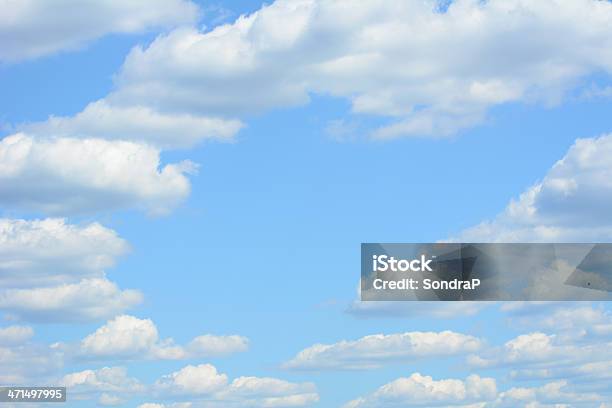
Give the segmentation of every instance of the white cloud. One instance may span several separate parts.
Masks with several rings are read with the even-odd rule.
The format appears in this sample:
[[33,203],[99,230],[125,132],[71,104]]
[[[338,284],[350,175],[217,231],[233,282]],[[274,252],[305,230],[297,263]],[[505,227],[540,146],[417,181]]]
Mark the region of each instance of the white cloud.
[[187,162],[165,165],[160,169],[159,151],[149,145],[123,141],[110,141],[99,139],[77,139],[63,138],[39,139],[20,133],[5,138],[0,141],[0,202],[3,206],[42,211],[53,214],[72,214],[127,207],[142,208],[153,214],[164,214],[176,206],[190,193],[190,184],[184,173],[194,170],[194,164]]
[[97,320],[118,314],[142,302],[142,294],[135,290],[120,290],[116,284],[104,278],[84,279],[77,283],[63,284],[57,286],[9,289],[0,292],[0,309],[10,317],[25,320],[52,322],[65,321],[63,322]]
[[525,327],[537,328],[541,330],[552,330],[570,339],[595,339],[612,338],[612,314],[601,305],[593,304],[584,304],[584,302],[534,302],[535,304],[528,302],[514,302],[501,305],[501,310],[507,313],[510,317],[510,321]]
[[577,363],[565,366],[538,367],[532,368],[519,368],[515,369],[510,372],[510,377],[514,381],[524,382],[531,381],[554,380],[566,382],[571,381],[576,392],[597,392],[607,394],[612,397],[611,390],[609,388],[609,384],[612,379],[612,361],[609,357],[603,356],[603,361],[598,361],[586,363]]
[[409,377],[401,378],[384,385],[370,395],[358,398],[346,404],[344,408],[374,407],[379,408],[396,408],[408,406],[415,407],[435,407],[492,408],[513,408],[521,406],[527,408],[546,408],[592,407],[605,400],[603,395],[588,391],[584,392],[575,390],[566,380],[553,381],[536,387],[513,387],[504,391],[498,391],[495,379],[491,378],[483,378],[477,375],[471,375],[464,380],[454,379],[435,380],[431,377],[415,373]]
[[90,104],[81,112],[72,117],[59,117],[51,116],[47,121],[24,125],[20,128],[29,134],[44,137],[58,137],[97,138],[115,140],[130,140],[149,143],[161,148],[190,147],[203,140],[230,140],[244,125],[238,120],[225,119],[184,113],[159,113],[146,106],[138,106],[118,107],[109,105],[105,100],[99,100]]
[[[523,327],[536,328],[537,331],[517,336],[498,347],[483,348],[478,354],[469,357],[468,361],[473,367],[510,369],[510,378],[515,382],[554,380],[555,385],[562,384],[563,391],[578,396],[591,398],[593,392],[612,397],[608,384],[612,378],[612,350],[612,317],[603,302],[597,306],[574,302],[525,302],[503,304],[502,310],[509,314],[511,323]],[[546,406],[551,400],[536,399]],[[541,392],[531,388],[530,395],[536,395]],[[525,393],[524,389],[519,387],[517,392]],[[585,402],[584,406],[590,407],[594,405]],[[517,406],[510,403],[500,406]],[[539,331],[548,330],[549,334]]]
[[150,319],[139,319],[135,317],[126,315],[122,315],[114,318],[81,341],[81,348],[83,354],[87,355],[108,356],[130,356],[148,352],[158,340],[158,335],[157,328]]
[[519,406],[523,406],[533,408],[548,407],[555,408],[575,406],[583,406],[592,407],[594,403],[602,402],[602,396],[592,393],[576,393],[568,389],[568,382],[563,380],[545,384],[539,387],[515,387],[501,393],[493,405],[491,406],[513,408]]
[[196,366],[188,365],[180,370],[164,376],[156,382],[155,387],[161,393],[184,395],[206,395],[219,391],[227,385],[228,379],[227,375],[218,372],[216,368],[209,364],[203,364]]
[[253,13],[209,31],[182,28],[161,36],[148,46],[133,49],[117,77],[116,88],[106,99],[109,105],[128,108],[145,104],[154,111],[238,117],[250,112],[307,103],[311,92],[350,99],[354,113],[379,115],[390,119],[389,125],[374,132],[374,137],[391,138],[406,135],[447,135],[481,122],[490,107],[510,102],[556,103],[584,77],[597,72],[612,72],[612,59],[607,51],[612,45],[612,5],[608,2],[589,0],[528,2],[523,0],[453,1],[445,12],[440,12],[437,2],[380,2],[308,0],[293,1],[279,0]]
[[609,209],[612,205],[612,135],[604,135],[596,138],[578,139],[563,158],[554,165],[542,180],[523,193],[518,200],[512,200],[505,210],[492,221],[487,221],[464,231],[453,239],[465,242],[482,242],[486,241],[501,242],[604,242],[612,239],[612,218]]
[[244,337],[235,335],[225,336],[206,335],[198,336],[185,346],[176,345],[171,338],[160,340],[158,329],[150,319],[141,319],[127,315],[120,315],[111,320],[83,339],[78,349],[78,355],[84,358],[93,359],[103,358],[112,359],[166,359],[173,360],[217,356],[246,351],[248,347],[248,339]]
[[0,308],[9,318],[49,322],[84,321],[107,318],[136,305],[142,301],[142,294],[134,290],[120,290],[116,284],[107,279],[105,269],[115,265],[117,257],[128,251],[128,244],[116,232],[97,223],[74,225],[63,219],[48,218],[34,220],[12,219],[0,219]]
[[439,357],[457,355],[478,350],[481,346],[481,341],[475,337],[449,331],[441,332],[414,332],[386,335],[380,334],[366,336],[354,341],[342,341],[331,345],[321,344],[316,344],[301,351],[291,360],[285,363],[284,367],[290,369],[311,369],[315,370],[330,369],[370,369],[379,367],[386,363],[395,362],[413,358]]
[[131,396],[142,394],[146,391],[146,386],[136,379],[128,376],[127,371],[124,367],[105,367],[95,370],[89,369],[64,375],[60,380],[54,381],[54,384],[66,387],[71,400],[86,400],[97,399],[99,405],[106,406],[113,406],[124,405]]
[[27,326],[9,326],[7,327],[0,327],[0,346],[9,346],[14,345],[21,344],[28,340],[33,336],[34,332],[32,328]]
[[373,393],[367,396],[359,398],[348,403],[343,407],[348,408],[373,407],[381,408],[392,407],[419,406],[429,407],[438,406],[466,406],[470,404],[493,400],[497,394],[496,381],[492,378],[482,378],[477,375],[471,375],[464,380],[452,379],[435,380],[431,377],[422,375],[414,372],[410,377],[397,379],[381,387]]
[[69,224],[63,219],[24,220],[20,219],[0,219],[0,287],[18,287],[41,286],[72,282],[88,277],[100,278],[104,276],[104,269],[114,266],[117,257],[128,251],[128,244],[118,236],[116,232],[97,223],[78,225]]
[[58,371],[63,365],[63,353],[58,349],[52,346],[43,346],[32,344],[24,338],[24,343],[7,346],[0,345],[0,383],[4,384],[25,385],[30,385],[35,381],[41,384],[51,375]]
[[534,332],[527,334],[521,335],[505,343],[502,353],[495,353],[495,357],[489,360],[484,359],[472,360],[476,365],[484,366],[503,363],[508,364],[513,364],[527,362],[549,361],[553,358],[561,355],[567,349],[561,348],[557,348],[554,341],[555,335],[549,335],[539,332]]
[[292,383],[287,381],[274,378],[248,377],[238,377],[227,387],[218,393],[216,397],[222,400],[233,401],[237,402],[239,406],[252,407],[298,407],[311,405],[319,401],[319,397],[315,385],[311,383]]
[[51,2],[44,0],[17,1],[13,0],[1,0],[0,7],[4,12],[0,16],[0,36],[3,40],[0,46],[0,61],[15,61],[37,57],[63,50],[70,50],[80,47],[85,43],[111,33],[135,33],[157,27],[165,27],[194,22],[198,12],[197,7],[189,2],[181,0],[140,0],[125,2],[86,0],[56,0]]
[[573,370],[588,363],[612,361],[611,342],[604,339],[591,339],[580,336],[568,336],[556,334],[546,334],[539,331],[520,335],[508,341],[501,347],[491,347],[483,350],[477,355],[471,355],[467,360],[473,367],[488,368],[511,367],[519,370],[520,376],[529,377],[529,376],[538,377],[554,378],[556,373],[562,373],[568,369]]
[[305,406],[317,402],[319,398],[314,383],[291,383],[280,379],[255,377],[239,377],[229,383],[228,376],[218,372],[216,368],[209,364],[202,364],[197,366],[190,365],[161,378],[155,383],[154,387],[159,395],[166,398],[174,396],[187,397],[197,397],[199,402],[196,406],[207,406],[224,407],[229,406],[252,407],[290,407]]
[[120,367],[106,367],[96,370],[86,370],[65,375],[60,382],[61,385],[67,387],[69,393],[82,394],[86,394],[102,392],[109,393],[136,393],[145,390],[144,386],[137,380],[128,376],[126,368]]

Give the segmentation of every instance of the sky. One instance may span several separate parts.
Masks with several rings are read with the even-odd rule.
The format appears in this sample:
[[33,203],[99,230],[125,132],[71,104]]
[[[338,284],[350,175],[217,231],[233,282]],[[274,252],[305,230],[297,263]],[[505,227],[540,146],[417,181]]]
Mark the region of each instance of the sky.
[[358,293],[361,242],[431,242],[454,239],[470,242],[610,242],[612,235],[612,3],[592,0],[410,2],[298,0],[213,2],[180,0],[113,2],[64,0],[0,3],[0,160],[0,385],[67,385],[69,407],[119,406],[145,408],[218,407],[612,407],[612,309],[608,302],[359,302]]

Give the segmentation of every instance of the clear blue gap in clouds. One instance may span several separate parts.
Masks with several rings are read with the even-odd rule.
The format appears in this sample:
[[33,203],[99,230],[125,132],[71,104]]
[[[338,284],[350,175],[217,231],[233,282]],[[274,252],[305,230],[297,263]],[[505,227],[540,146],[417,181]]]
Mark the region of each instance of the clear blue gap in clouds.
[[[424,330],[470,331],[499,343],[517,334],[497,310],[487,310],[476,316],[451,320],[413,319],[357,319],[345,313],[348,303],[356,297],[360,241],[436,241],[502,211],[508,200],[542,177],[578,137],[590,137],[609,131],[609,101],[571,101],[554,109],[527,105],[500,106],[490,112],[488,122],[451,139],[408,138],[389,142],[352,141],[337,142],[323,131],[331,120],[351,117],[346,102],[314,95],[311,105],[279,111],[248,119],[248,127],[237,135],[237,143],[207,143],[192,151],[163,152],[164,162],[188,158],[201,164],[200,174],[192,178],[192,195],[184,206],[167,217],[151,219],[139,213],[125,212],[100,217],[102,223],[117,230],[134,248],[108,275],[123,288],[138,288],[145,294],[145,303],[132,313],[154,319],[162,338],[172,336],[178,344],[203,333],[247,335],[251,340],[251,351],[227,358],[209,360],[232,378],[242,375],[274,376],[293,381],[315,381],[320,391],[323,406],[337,406],[396,378],[416,371],[439,378],[464,378],[470,373],[458,358],[440,362],[422,361],[391,366],[369,372],[296,373],[279,370],[277,365],[304,348],[318,342],[330,343],[371,334]],[[133,44],[150,40],[151,36],[108,36],[81,52],[65,53],[0,69],[2,122],[14,123],[44,119],[50,113],[61,115],[77,112],[89,102],[105,95],[112,85],[111,77]],[[93,331],[99,324],[35,326],[40,341],[76,340]],[[185,362],[128,363],[130,376],[149,382],[186,364]],[[219,4],[237,11],[257,9],[260,4],[249,2]],[[66,372],[94,367],[94,363],[65,368]],[[491,372],[502,389],[504,372]],[[363,128],[367,131],[370,119],[365,117]]]
[[[267,114],[249,121],[249,127],[239,134],[237,144],[207,144],[189,156],[202,165],[200,176],[194,178],[193,193],[185,208],[170,217],[152,221],[139,216],[124,219],[133,225],[124,234],[138,249],[117,267],[114,276],[124,287],[139,286],[147,295],[152,317],[172,334],[184,332],[185,339],[194,334],[175,313],[183,310],[188,321],[195,311],[203,328],[214,328],[221,333],[239,332],[252,338],[252,352],[219,362],[219,367],[262,375],[284,375],[273,367],[311,344],[357,338],[367,334],[425,330],[471,331],[473,327],[491,342],[502,342],[519,333],[506,326],[505,317],[494,311],[453,321],[422,319],[359,320],[342,313],[356,294],[360,241],[434,241],[500,212],[510,199],[538,180],[567,150],[577,136],[597,135],[605,130],[605,102],[573,103],[552,109],[517,105],[495,109],[489,123],[451,140],[407,139],[389,142],[335,142],[322,132],[325,121],[347,114],[345,103],[318,97],[310,106]],[[345,400],[351,397],[353,383],[367,389],[418,369],[426,375],[464,378],[467,374],[459,360],[449,363],[424,362],[409,366],[398,365],[364,374],[289,374],[289,378],[316,379],[326,398]],[[181,153],[165,154],[170,161],[176,159]],[[317,306],[333,299],[332,306]],[[585,126],[575,125],[577,116]]]

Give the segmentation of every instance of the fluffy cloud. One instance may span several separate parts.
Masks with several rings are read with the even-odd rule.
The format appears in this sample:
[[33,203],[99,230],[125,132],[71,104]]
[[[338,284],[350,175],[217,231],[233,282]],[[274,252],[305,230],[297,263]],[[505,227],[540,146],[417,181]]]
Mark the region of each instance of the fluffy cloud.
[[66,375],[56,383],[67,388],[67,391],[73,400],[97,398],[99,405],[108,406],[115,406],[125,404],[127,399],[132,396],[138,394],[142,394],[147,388],[136,379],[129,377],[125,368],[121,367],[104,367],[96,370],[85,370],[78,372],[74,372]]
[[227,387],[218,393],[216,397],[223,400],[232,401],[241,406],[250,407],[298,407],[311,405],[319,401],[319,397],[315,385],[311,383],[293,383],[275,378],[247,377],[238,377]]
[[11,345],[0,344],[0,383],[4,384],[27,385],[31,385],[33,381],[41,384],[63,366],[63,352],[54,346],[43,346],[31,343],[28,337],[21,334],[18,342],[16,338],[11,338]]
[[343,408],[375,407],[379,408],[394,407],[417,406],[431,407],[436,406],[467,406],[467,404],[493,400],[497,394],[496,381],[492,378],[482,378],[477,375],[471,375],[464,380],[452,379],[435,380],[431,377],[422,375],[414,372],[410,377],[398,379],[381,387],[370,395],[352,401],[346,404]]
[[61,138],[39,139],[20,133],[5,138],[0,141],[0,202],[3,206],[42,211],[53,214],[69,214],[128,207],[142,208],[153,214],[162,214],[168,212],[182,201],[190,193],[190,184],[184,173],[194,170],[194,164],[187,162],[166,165],[160,169],[159,151],[149,145],[123,141],[110,141],[99,139],[79,139]]
[[601,366],[590,364],[597,363],[606,365],[612,362],[611,341],[604,339],[597,339],[583,338],[579,336],[568,336],[538,332],[520,335],[508,341],[502,347],[493,347],[483,350],[477,355],[473,355],[468,358],[468,362],[474,367],[489,368],[510,367],[514,368],[512,374],[516,379],[541,378],[560,378],[571,373],[572,376],[589,375],[591,370],[599,370]]
[[319,398],[314,383],[291,383],[280,379],[255,377],[238,377],[229,384],[227,375],[219,373],[215,367],[209,364],[203,364],[196,366],[190,365],[159,379],[153,387],[160,396],[167,397],[171,396],[196,397],[207,406],[279,407],[304,406],[317,402]]
[[415,407],[432,407],[495,408],[526,407],[533,408],[592,407],[606,399],[603,395],[592,392],[576,392],[566,380],[553,381],[536,387],[513,387],[503,391],[498,391],[496,381],[492,378],[483,378],[477,375],[471,375],[464,380],[452,379],[435,380],[431,377],[416,373],[406,378],[401,378],[384,385],[371,394],[354,400],[346,404],[344,408],[374,407],[379,408],[396,408],[408,406]]
[[163,27],[193,22],[198,14],[196,6],[184,0],[141,0],[126,2],[110,2],[91,0],[82,1],[76,0],[59,0],[51,2],[43,0],[17,1],[13,0],[1,0],[0,8],[4,11],[0,17],[0,36],[3,40],[0,46],[0,61],[14,61],[36,57],[62,50],[68,50],[76,48],[87,42],[111,33],[133,33],[156,27]]
[[[538,331],[520,335],[507,341],[503,345],[484,348],[477,354],[469,357],[468,361],[474,367],[504,369],[510,368],[510,378],[514,381],[523,382],[527,381],[540,383],[544,380],[553,381],[546,390],[529,389],[518,387],[498,399],[499,406],[516,406],[520,403],[508,398],[518,395],[535,396],[548,394],[557,395],[550,390],[556,389],[574,397],[565,401],[562,397],[556,398],[556,402],[568,402],[577,401],[574,406],[595,406],[585,401],[593,401],[594,393],[612,398],[608,384],[612,378],[612,354],[610,350],[612,343],[612,317],[604,304],[589,304],[574,302],[515,302],[502,305],[502,311],[508,314],[511,323],[516,326],[534,328]],[[545,406],[554,402],[552,399],[543,399],[541,396],[535,399]]]
[[109,105],[104,99],[90,104],[81,112],[72,117],[56,117],[52,116],[45,122],[35,123],[22,126],[22,130],[33,135],[43,137],[59,137],[98,138],[116,140],[130,140],[149,143],[161,148],[190,147],[203,140],[230,140],[244,125],[238,120],[225,119],[184,113],[159,113],[146,106],[130,106],[121,108]]
[[127,252],[128,244],[118,236],[116,232],[97,223],[81,225],[72,225],[61,219],[24,220],[20,219],[0,219],[0,287],[26,287],[34,285],[43,286],[77,281],[83,278],[103,277],[104,269],[114,266],[117,257]]
[[142,294],[135,290],[122,290],[114,283],[104,278],[81,279],[78,283],[62,284],[57,286],[8,289],[0,292],[0,309],[10,317],[25,320],[52,322],[62,321],[67,322],[96,320],[115,315],[142,302]]
[[521,335],[505,343],[501,352],[493,351],[489,352],[490,358],[475,357],[471,358],[471,362],[475,365],[484,367],[502,364],[515,364],[528,363],[549,362],[559,357],[568,358],[566,352],[570,350],[566,347],[556,344],[554,335],[549,335],[539,332],[534,332],[527,334]]
[[612,379],[612,360],[603,356],[604,360],[587,363],[579,363],[560,367],[528,368],[519,368],[511,371],[510,376],[514,381],[533,381],[552,380],[564,381],[571,380],[574,387],[577,391],[584,390],[587,392],[599,391],[598,392],[610,394],[609,384]]
[[204,364],[196,366],[188,365],[180,370],[165,376],[156,382],[156,387],[159,391],[167,393],[174,393],[182,395],[204,395],[219,391],[227,385],[228,379],[227,375],[219,373],[215,367],[209,364]]
[[540,330],[550,330],[561,334],[566,338],[588,340],[595,339],[612,338],[612,314],[600,304],[586,304],[582,302],[512,302],[501,305],[501,310],[509,315],[510,321],[523,327],[536,328]]
[[50,322],[65,321],[88,321],[112,316],[134,306],[142,301],[142,294],[134,290],[123,290],[106,278],[105,269],[114,266],[117,258],[128,250],[128,243],[119,237],[116,232],[97,223],[76,225],[67,223],[64,219],[42,219],[38,220],[0,219],[0,308],[7,316],[18,319]]
[[185,346],[175,345],[172,339],[160,340],[157,327],[150,319],[140,319],[127,315],[120,315],[111,320],[81,341],[78,352],[82,358],[141,359],[169,359],[173,360],[217,356],[246,351],[248,347],[248,340],[244,337],[235,335],[225,336],[203,335],[195,338]]
[[67,387],[69,392],[78,394],[83,393],[102,392],[125,393],[136,393],[144,390],[144,386],[136,379],[128,377],[126,368],[121,367],[106,367],[96,370],[86,370],[65,375],[60,382],[61,385]]
[[568,389],[568,381],[558,381],[545,384],[539,387],[515,387],[501,393],[496,400],[491,406],[513,408],[519,406],[523,406],[536,408],[545,407],[560,407],[581,406],[592,407],[594,403],[602,402],[602,396],[592,393],[576,393]]
[[9,346],[23,343],[28,340],[32,337],[34,333],[32,327],[22,326],[10,326],[6,327],[0,327],[0,346]]
[[516,200],[512,200],[505,210],[492,221],[484,222],[461,233],[455,240],[467,242],[481,242],[485,241],[504,242],[604,242],[612,239],[612,218],[609,209],[612,205],[612,135],[604,135],[596,138],[578,139],[563,158],[556,163],[541,181],[527,190]]
[[612,72],[612,59],[607,51],[612,45],[612,5],[608,2],[589,0],[564,1],[550,0],[537,2],[496,0],[484,2],[469,0],[452,1],[447,10],[442,11],[439,2],[350,1],[344,2],[305,0],[295,1],[279,0],[249,15],[209,31],[182,28],[161,36],[148,46],[135,48],[127,58],[116,80],[116,89],[105,99],[113,106],[131,107],[144,104],[156,111],[237,117],[250,112],[307,103],[312,92],[350,99],[354,113],[381,115],[389,119],[389,125],[374,131],[375,138],[390,138],[406,135],[447,135],[481,122],[490,107],[504,103],[525,101],[552,104],[560,101],[566,91],[574,87],[581,78],[597,72]]
[[54,372],[62,366],[63,358],[61,351],[57,350],[52,347],[46,347],[33,344],[30,340],[34,334],[33,328],[24,326],[9,326],[7,327],[0,327],[0,384],[27,384],[44,377]]
[[139,319],[135,317],[126,315],[122,315],[114,318],[81,341],[81,352],[86,355],[111,356],[129,356],[141,354],[149,351],[158,340],[158,334],[157,329],[151,320],[147,319]]
[[386,335],[381,334],[366,336],[354,341],[342,341],[331,345],[321,344],[316,344],[299,352],[293,359],[285,363],[284,367],[290,369],[311,369],[315,370],[328,369],[368,369],[380,367],[382,364],[412,358],[421,358],[457,355],[478,350],[481,345],[480,340],[472,336],[446,331],[441,332],[414,332]]

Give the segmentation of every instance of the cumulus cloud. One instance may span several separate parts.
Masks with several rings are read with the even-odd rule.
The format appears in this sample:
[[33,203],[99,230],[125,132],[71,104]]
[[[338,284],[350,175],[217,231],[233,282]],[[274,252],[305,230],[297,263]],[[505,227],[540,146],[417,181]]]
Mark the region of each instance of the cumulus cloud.
[[34,210],[52,214],[73,214],[128,207],[142,208],[153,214],[164,214],[179,204],[190,193],[190,184],[184,173],[195,170],[194,164],[186,161],[160,167],[159,151],[151,146],[134,142],[63,138],[39,139],[19,132],[0,140],[0,204],[5,207]]
[[114,266],[117,257],[126,253],[128,249],[128,243],[119,237],[116,232],[97,223],[78,225],[68,224],[65,219],[50,218],[33,220],[13,219],[0,219],[0,287],[13,287],[44,286],[62,283],[75,282],[83,278],[99,278],[104,276],[104,269]]
[[33,336],[34,332],[32,328],[27,326],[9,326],[7,327],[0,327],[0,346],[9,346],[14,345],[21,344],[28,340]]
[[[426,407],[442,406],[446,407],[453,406],[460,406],[465,407],[469,404],[479,403],[493,400],[497,394],[496,381],[492,378],[482,378],[477,375],[471,375],[464,380],[452,379],[435,380],[429,376],[424,376],[418,373],[414,373],[409,377],[397,379],[381,387],[370,395],[356,399],[343,406],[347,408],[374,407],[380,408],[413,406]],[[478,405],[470,405],[475,407]]]
[[127,370],[123,367],[106,367],[96,370],[85,370],[68,374],[64,376],[60,382],[61,385],[67,387],[69,392],[79,394],[96,392],[129,393],[134,393],[143,391],[144,387],[138,380],[127,375]]
[[373,114],[388,118],[390,124],[373,132],[374,137],[387,139],[407,135],[448,135],[482,121],[490,107],[509,102],[535,102],[550,104],[559,102],[566,91],[575,87],[580,79],[597,72],[612,72],[612,59],[607,51],[612,45],[611,34],[612,4],[593,0],[527,2],[522,0],[485,2],[466,0],[451,2],[447,10],[441,11],[438,2],[343,2],[306,0],[294,1],[278,0],[249,15],[207,31],[190,28],[182,28],[161,36],[148,46],[133,48],[117,77],[116,88],[106,99],[110,105],[130,107],[144,103],[156,111],[240,117],[251,112],[307,103],[311,92],[349,99],[354,113]]
[[[231,381],[227,375],[218,371],[216,367],[209,364],[187,365],[179,370],[163,376],[151,385],[145,385],[136,379],[128,376],[126,369],[122,367],[106,367],[95,370],[85,370],[64,375],[58,384],[67,387],[69,393],[78,399],[97,399],[101,405],[115,405],[124,403],[132,397],[145,395],[160,398],[164,403],[145,403],[138,406],[142,408],[239,407],[294,407],[311,405],[319,400],[316,388],[313,383],[294,383],[275,378],[246,376],[236,378]],[[185,399],[194,401],[176,401]]]
[[509,364],[507,365],[545,362],[549,362],[559,357],[570,358],[567,354],[569,350],[567,346],[557,344],[555,335],[549,335],[540,332],[526,333],[506,342],[501,350],[492,350],[487,353],[490,357],[472,357],[470,360],[472,364],[482,367],[488,367],[503,364]]
[[387,335],[380,334],[366,336],[354,341],[342,341],[331,345],[323,344],[316,344],[299,352],[294,358],[284,364],[284,368],[293,369],[323,370],[328,369],[370,369],[379,367],[386,363],[395,362],[415,358],[440,357],[457,355],[478,350],[481,346],[481,341],[475,337],[449,331],[441,332],[411,332]]
[[[467,358],[472,367],[509,370],[509,377],[515,382],[552,381],[565,392],[578,396],[591,398],[593,393],[612,397],[608,384],[612,378],[612,354],[610,350],[612,343],[612,316],[603,303],[586,304],[582,302],[515,302],[503,304],[501,308],[509,317],[510,323],[520,328],[527,327],[537,331],[519,335],[500,346],[483,347],[478,353]],[[537,395],[548,392],[533,389],[527,394],[523,387],[517,387],[515,393],[530,395]],[[584,401],[571,406],[595,406],[577,397],[576,401]],[[553,403],[549,400],[536,399],[544,405]],[[500,406],[517,406],[518,402],[514,403],[500,404]],[[507,400],[501,397],[502,403]],[[564,401],[560,397],[557,402]]]
[[113,140],[131,140],[148,143],[161,148],[180,148],[191,147],[203,140],[212,140],[229,141],[244,125],[240,120],[225,119],[185,113],[163,113],[157,112],[146,106],[136,106],[120,107],[109,105],[107,101],[101,100],[89,104],[83,111],[71,117],[61,117],[51,116],[47,121],[24,125],[20,128],[29,134],[41,137],[58,137],[97,138]]
[[33,220],[13,219],[0,219],[0,309],[9,318],[42,322],[63,322],[95,320],[112,316],[136,305],[142,301],[142,294],[135,290],[122,290],[106,277],[105,269],[114,266],[118,257],[128,251],[128,244],[116,232],[97,223],[69,224],[65,219],[50,218]]
[[[491,347],[482,351],[477,355],[473,355],[468,358],[468,362],[474,367],[485,368],[512,368],[511,376],[515,379],[521,380],[530,379],[563,379],[581,377],[602,380],[606,375],[601,376],[602,371],[612,364],[611,341],[604,339],[593,339],[537,332],[520,335],[508,341],[502,347]],[[588,388],[594,389],[602,385],[601,381],[593,381]]]
[[193,22],[198,14],[197,7],[190,2],[182,0],[141,0],[126,2],[104,2],[93,0],[80,1],[76,0],[62,0],[50,2],[43,0],[17,1],[10,0],[1,0],[0,7],[4,11],[0,17],[0,36],[3,40],[0,46],[0,61],[17,61],[47,55],[58,51],[75,49],[90,41],[111,33],[137,33],[148,29],[173,26]]
[[594,392],[581,392],[574,390],[568,381],[562,380],[545,383],[539,386],[531,387],[513,387],[503,391],[498,391],[495,379],[491,378],[483,378],[477,375],[471,375],[464,380],[454,379],[435,380],[431,377],[415,373],[409,377],[397,379],[381,387],[373,393],[356,399],[344,405],[344,408],[374,407],[379,408],[396,408],[408,406],[415,407],[451,407],[474,408],[514,408],[519,406],[533,408],[592,407],[604,402],[607,397]]
[[198,336],[186,345],[176,345],[172,339],[160,339],[157,327],[150,319],[141,319],[127,315],[120,315],[111,320],[83,339],[79,345],[77,354],[83,358],[92,359],[104,358],[109,359],[165,359],[172,360],[218,356],[246,351],[248,347],[248,339],[244,337],[235,335],[224,336],[206,335]]
[[553,166],[542,180],[527,190],[516,200],[512,200],[503,212],[491,221],[486,221],[459,234],[454,240],[467,242],[599,242],[612,240],[612,218],[609,209],[612,205],[612,134],[594,138],[578,139],[562,159]]
[[567,91],[576,88],[588,75],[612,72],[612,59],[607,51],[612,45],[612,4],[594,0],[526,2],[522,0],[454,1],[443,11],[439,1],[413,2],[376,1],[279,0],[211,30],[192,27],[181,27],[158,37],[150,45],[134,47],[116,77],[114,90],[73,117],[52,118],[34,127],[38,133],[145,140],[162,147],[179,147],[192,145],[202,139],[232,136],[241,126],[237,118],[276,108],[307,104],[311,94],[328,95],[349,100],[354,113],[380,116],[386,124],[370,133],[373,138],[388,139],[404,136],[447,136],[483,122],[490,108],[504,103],[519,102],[554,104],[560,102]]
[[122,367],[105,367],[95,370],[89,369],[64,375],[56,384],[67,387],[67,392],[73,400],[90,399],[97,399],[99,405],[106,406],[116,406],[125,404],[128,399],[133,396],[144,393],[146,386],[136,379],[128,376],[126,368]]
[[195,402],[195,406],[212,406],[276,407],[305,406],[317,402],[319,398],[314,383],[291,383],[280,379],[261,377],[238,377],[230,383],[227,375],[218,372],[216,368],[208,363],[195,366],[189,365],[177,371],[162,377],[155,383],[154,388],[159,396],[166,397],[197,397],[201,405]]
[[582,302],[514,302],[503,304],[500,309],[507,314],[512,322],[521,326],[553,331],[571,339],[594,340],[599,339],[612,338],[612,314],[600,304],[586,304]]
[[156,388],[160,391],[168,393],[174,393],[182,395],[204,395],[219,391],[227,385],[228,379],[227,375],[218,372],[215,367],[209,364],[202,364],[197,366],[188,365],[180,370],[167,375],[163,377],[156,382]]
[[17,319],[41,322],[69,322],[97,320],[118,314],[142,302],[143,296],[138,290],[122,290],[114,283],[105,278],[92,278],[73,283],[47,287],[17,288],[0,291],[0,309],[9,317]]
[[598,402],[602,402],[602,396],[594,393],[577,393],[569,389],[567,381],[562,380],[545,384],[539,387],[515,387],[501,393],[496,400],[491,406],[496,407],[500,407],[513,408],[519,406],[525,406],[537,408],[544,407],[557,407],[584,406],[589,407]]
[[34,344],[29,341],[29,336],[24,336],[23,333],[19,334],[20,339],[14,338],[14,332],[10,344],[0,344],[0,383],[4,384],[25,385],[31,385],[34,381],[43,385],[48,378],[62,368],[63,364],[63,354],[61,350],[54,346],[45,346]]

